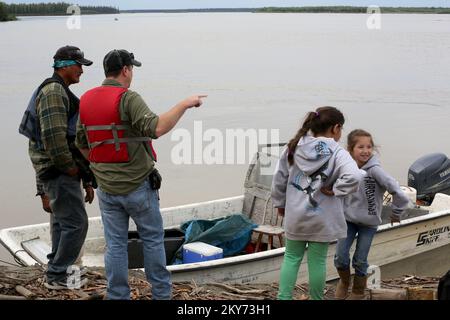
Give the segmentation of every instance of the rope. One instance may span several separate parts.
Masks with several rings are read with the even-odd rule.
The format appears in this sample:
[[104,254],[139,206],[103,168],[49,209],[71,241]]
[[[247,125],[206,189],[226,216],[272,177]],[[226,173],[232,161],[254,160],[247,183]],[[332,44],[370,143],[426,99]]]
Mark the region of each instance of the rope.
[[[15,266],[15,267],[19,266],[23,267],[23,265],[19,264],[14,264],[0,259],[0,262],[8,265]],[[15,260],[17,263],[16,257]]]
[[26,267],[26,266],[21,260],[17,258],[16,254],[19,252],[26,252],[25,250],[21,249],[16,251],[15,251],[13,255],[15,261],[18,265],[22,267]]

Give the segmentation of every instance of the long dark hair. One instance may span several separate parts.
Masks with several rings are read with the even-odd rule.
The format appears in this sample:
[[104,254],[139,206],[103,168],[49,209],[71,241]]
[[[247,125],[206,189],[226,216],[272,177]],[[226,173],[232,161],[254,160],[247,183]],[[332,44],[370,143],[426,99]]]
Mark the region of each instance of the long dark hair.
[[294,153],[297,145],[300,139],[307,134],[310,129],[314,135],[324,133],[331,127],[338,125],[344,125],[345,119],[343,115],[336,107],[326,106],[318,108],[314,111],[307,114],[303,123],[302,126],[294,137],[289,141],[288,146],[288,161],[291,166],[294,162]]

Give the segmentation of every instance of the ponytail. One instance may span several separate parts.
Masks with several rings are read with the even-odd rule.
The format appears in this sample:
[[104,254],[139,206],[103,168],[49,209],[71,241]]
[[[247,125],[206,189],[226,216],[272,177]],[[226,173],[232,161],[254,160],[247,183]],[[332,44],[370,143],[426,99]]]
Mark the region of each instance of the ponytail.
[[289,165],[293,165],[294,161],[294,155],[296,147],[301,138],[306,135],[311,128],[311,124],[313,119],[319,115],[315,112],[309,112],[309,113],[305,119],[302,126],[297,133],[294,138],[291,139],[288,144],[288,157],[287,157]]
[[343,125],[345,121],[343,114],[339,110],[334,107],[327,106],[325,107],[321,107],[312,112],[309,112],[304,121],[302,126],[294,137],[289,141],[288,146],[288,157],[287,157],[289,165],[294,165],[294,154],[297,146],[301,138],[306,135],[310,130],[314,135],[327,132],[328,129],[336,125]]

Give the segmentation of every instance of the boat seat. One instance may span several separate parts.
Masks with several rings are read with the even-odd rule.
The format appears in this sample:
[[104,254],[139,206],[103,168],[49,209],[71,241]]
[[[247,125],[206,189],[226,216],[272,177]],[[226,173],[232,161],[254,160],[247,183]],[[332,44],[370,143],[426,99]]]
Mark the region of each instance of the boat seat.
[[48,263],[48,259],[47,256],[51,251],[51,247],[44,241],[38,237],[30,239],[21,242],[21,245],[25,252],[26,252],[35,260],[42,265]]
[[273,238],[278,237],[281,248],[283,245],[283,238],[284,231],[282,227],[284,219],[277,214],[277,210],[273,206],[271,198],[271,187],[273,175],[268,175],[267,172],[263,172],[263,164],[268,163],[276,164],[279,157],[264,153],[258,152],[253,159],[247,172],[244,187],[245,187],[243,209],[243,213],[256,224],[260,226],[253,230],[252,240],[255,244],[255,252],[260,250],[261,244],[267,242],[269,250],[274,247]]
[[268,225],[261,225],[254,229],[253,228],[253,232],[257,234],[258,238],[256,242],[255,251],[253,252],[257,252],[259,251],[263,236],[266,235],[268,236],[268,250],[271,250],[273,247],[273,240],[274,236],[278,237],[279,243],[280,243],[280,247],[283,247],[283,239],[284,229],[280,227],[276,226]]

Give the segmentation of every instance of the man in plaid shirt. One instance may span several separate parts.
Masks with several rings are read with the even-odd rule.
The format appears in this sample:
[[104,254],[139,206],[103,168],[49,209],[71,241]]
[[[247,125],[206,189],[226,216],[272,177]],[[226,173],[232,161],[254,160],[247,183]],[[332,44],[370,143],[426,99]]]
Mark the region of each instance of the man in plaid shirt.
[[[68,287],[67,274],[79,255],[87,233],[88,225],[88,220],[84,202],[92,203],[94,196],[94,191],[92,185],[93,180],[89,178],[89,168],[82,156],[74,144],[79,105],[79,100],[67,87],[78,82],[83,71],[82,65],[89,66],[93,62],[86,59],[78,47],[66,46],[58,49],[54,57],[54,73],[52,77],[44,81],[38,89],[33,104],[35,108],[35,118],[27,121],[34,121],[38,133],[31,136],[29,142],[29,154],[36,173],[38,192],[42,198],[45,211],[53,212],[51,216],[52,242],[52,251],[48,256],[48,267],[46,275],[46,287],[52,289],[63,289]],[[81,178],[86,194],[84,198],[81,189]],[[27,126],[22,122],[21,129]]]

